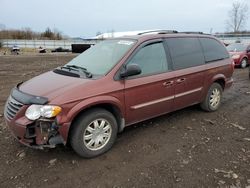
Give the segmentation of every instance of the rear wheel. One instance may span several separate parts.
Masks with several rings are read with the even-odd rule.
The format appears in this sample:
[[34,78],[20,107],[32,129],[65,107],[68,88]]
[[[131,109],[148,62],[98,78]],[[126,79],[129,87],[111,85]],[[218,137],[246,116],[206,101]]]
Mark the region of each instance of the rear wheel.
[[201,104],[201,108],[206,111],[213,112],[211,111],[215,111],[220,107],[221,103],[222,95],[222,90],[223,92],[221,85],[217,83],[213,83],[210,87],[207,94],[205,99],[204,100]]
[[241,62],[241,68],[246,68],[247,64],[248,64],[248,60],[245,58],[243,58]]
[[72,147],[76,153],[83,157],[88,158],[94,157],[100,155],[104,153],[110,149],[114,143],[116,139],[118,129],[116,120],[113,115],[109,112],[103,109],[93,109],[86,112],[79,117],[73,125],[72,124],[73,128],[71,132],[70,138],[70,142]]

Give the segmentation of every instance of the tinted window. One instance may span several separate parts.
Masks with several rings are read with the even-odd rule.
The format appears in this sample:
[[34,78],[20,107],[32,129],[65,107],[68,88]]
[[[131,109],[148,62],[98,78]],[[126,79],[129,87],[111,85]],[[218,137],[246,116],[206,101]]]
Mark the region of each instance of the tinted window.
[[153,74],[156,73],[163,72],[167,70],[168,70],[167,61],[165,50],[163,44],[164,43],[159,42],[157,43],[155,43],[147,45],[138,51],[132,58],[129,62],[128,64],[135,64],[139,65],[142,71],[141,75]]
[[201,47],[198,39],[196,38],[169,38],[171,39],[167,39],[167,44],[169,48],[170,52],[173,62],[173,67],[175,70],[180,69],[196,66],[204,64],[204,56],[203,56]]
[[217,60],[224,59],[229,57],[229,55],[225,47],[220,43],[217,40],[208,38],[200,38],[201,43],[204,51],[204,54],[206,62],[216,61]]

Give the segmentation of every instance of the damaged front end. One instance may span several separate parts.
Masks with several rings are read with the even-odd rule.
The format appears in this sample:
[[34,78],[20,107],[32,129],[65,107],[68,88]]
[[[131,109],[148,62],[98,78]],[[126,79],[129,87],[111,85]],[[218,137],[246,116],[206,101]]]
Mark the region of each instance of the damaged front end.
[[60,134],[59,130],[60,126],[57,123],[55,118],[54,120],[48,119],[38,119],[40,120],[36,120],[33,124],[27,126],[24,138],[25,138],[27,142],[27,139],[30,140],[29,146],[41,149],[45,148],[45,147],[49,148],[53,148],[58,144],[66,144],[66,143],[63,138]]
[[14,136],[23,144],[30,147],[39,149],[48,148],[54,148],[58,144],[66,144],[68,128],[69,124],[65,123],[63,124],[59,124],[56,117],[57,114],[60,113],[61,108],[53,108],[56,106],[47,105],[48,99],[43,97],[35,96],[24,93],[19,90],[17,85],[17,87],[13,89],[10,96],[7,101],[5,106],[4,115],[6,122]]

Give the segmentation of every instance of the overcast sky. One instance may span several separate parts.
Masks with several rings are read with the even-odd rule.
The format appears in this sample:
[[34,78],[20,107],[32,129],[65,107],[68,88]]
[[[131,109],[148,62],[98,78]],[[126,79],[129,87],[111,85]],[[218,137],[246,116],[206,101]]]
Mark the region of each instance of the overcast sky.
[[[64,34],[73,37],[90,37],[95,36],[97,32],[120,31],[128,31],[150,29],[173,29],[181,31],[201,31],[209,33],[212,29],[212,32],[224,32],[226,29],[226,20],[228,17],[228,12],[231,8],[232,4],[235,0],[208,0],[204,1],[200,0],[116,0],[42,0],[0,0],[0,26],[3,27],[17,29],[28,27],[35,31],[44,31],[47,27],[56,28]],[[250,9],[250,0],[240,0],[245,2]],[[250,20],[244,28],[250,30]]]

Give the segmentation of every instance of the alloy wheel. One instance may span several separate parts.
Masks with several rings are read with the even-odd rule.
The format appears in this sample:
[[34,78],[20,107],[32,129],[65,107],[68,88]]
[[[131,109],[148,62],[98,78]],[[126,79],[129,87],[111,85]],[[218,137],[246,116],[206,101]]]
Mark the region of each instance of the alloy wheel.
[[83,137],[84,144],[88,149],[93,151],[102,149],[108,142],[112,134],[112,128],[110,124],[107,120],[103,119],[96,119],[89,124],[85,130]]
[[212,106],[214,108],[215,108],[219,105],[221,98],[221,94],[219,90],[220,89],[215,88],[214,89],[211,94],[210,97],[209,102],[211,107]]

